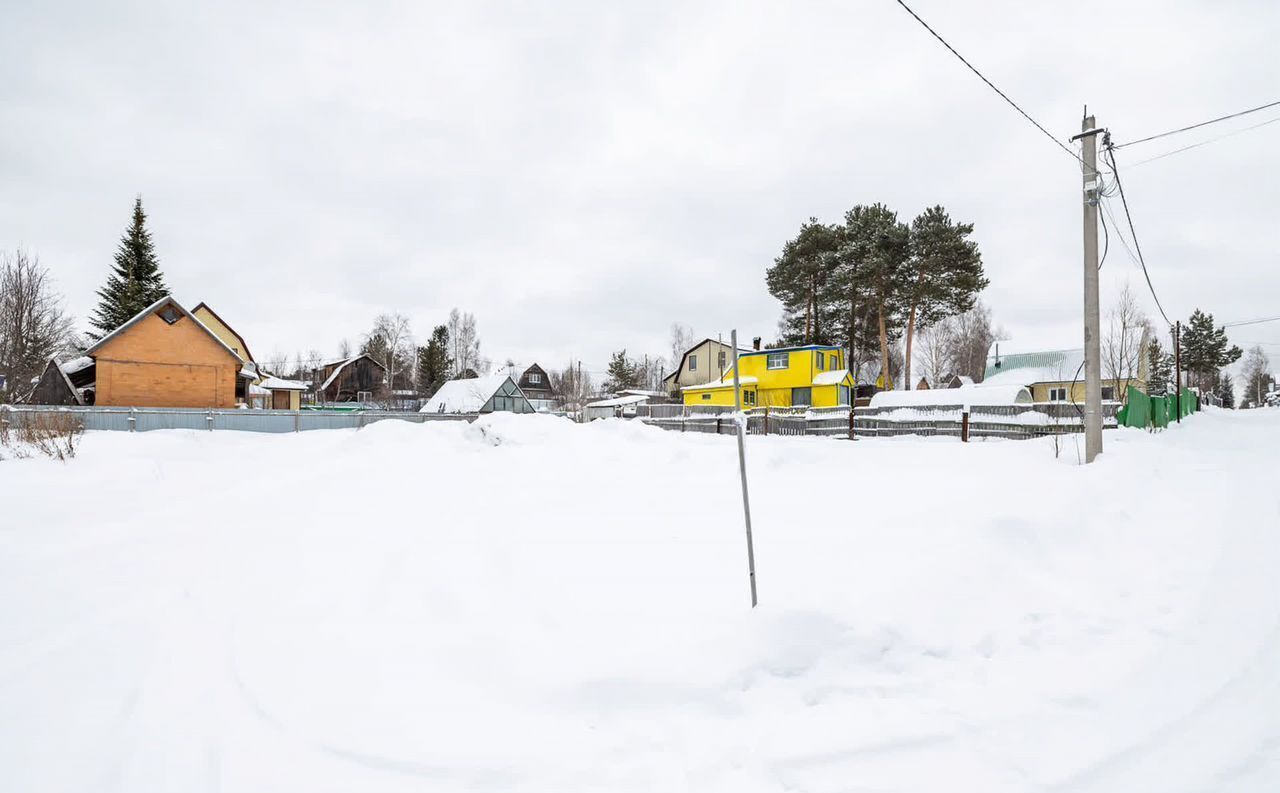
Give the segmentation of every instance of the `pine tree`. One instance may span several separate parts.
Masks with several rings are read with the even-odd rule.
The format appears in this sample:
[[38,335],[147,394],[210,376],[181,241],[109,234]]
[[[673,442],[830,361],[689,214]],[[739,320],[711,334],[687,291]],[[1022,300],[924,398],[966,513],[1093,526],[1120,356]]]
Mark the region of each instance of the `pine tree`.
[[903,297],[907,311],[904,364],[906,387],[910,387],[914,335],[918,325],[928,326],[944,318],[965,312],[972,308],[979,292],[990,283],[984,274],[981,256],[975,243],[967,238],[973,231],[973,224],[953,223],[943,207],[935,206],[926,210],[913,220],[910,230],[910,258],[906,266],[907,281]]
[[605,391],[616,392],[630,388],[636,388],[638,381],[638,372],[635,363],[628,358],[625,349],[613,354],[609,363],[607,371],[608,376],[604,385]]
[[885,388],[891,387],[890,372],[891,343],[899,337],[905,312],[904,297],[909,275],[907,271],[910,232],[906,225],[897,221],[897,214],[880,203],[870,206],[858,206],[846,213],[835,281],[847,304],[845,328],[852,352],[858,350],[867,330],[867,320],[873,318],[880,356],[880,370]]
[[448,380],[453,368],[453,362],[449,356],[449,339],[448,328],[445,324],[435,327],[426,345],[418,348],[417,353],[418,362],[417,371],[418,376],[417,387],[420,394],[429,398]]
[[1147,355],[1147,392],[1150,397],[1162,397],[1167,395],[1174,378],[1173,374],[1174,363],[1172,355],[1164,351],[1158,339],[1152,338],[1148,342]]
[[1223,327],[1215,328],[1213,316],[1196,309],[1182,330],[1180,340],[1182,369],[1195,376],[1195,384],[1199,386],[1220,369],[1236,361],[1244,354],[1238,346],[1230,345]]
[[99,337],[113,331],[150,305],[169,294],[153,248],[150,234],[145,225],[146,218],[140,196],[135,201],[131,224],[122,238],[114,257],[114,266],[103,288],[98,291],[100,301],[90,322]]
[[784,313],[780,325],[780,342],[787,344],[833,343],[832,318],[838,308],[831,300],[836,296],[828,288],[837,267],[837,254],[841,240],[839,228],[819,223],[816,218],[811,218],[801,228],[796,238],[785,243],[782,253],[766,273],[766,281],[770,294],[783,303]]

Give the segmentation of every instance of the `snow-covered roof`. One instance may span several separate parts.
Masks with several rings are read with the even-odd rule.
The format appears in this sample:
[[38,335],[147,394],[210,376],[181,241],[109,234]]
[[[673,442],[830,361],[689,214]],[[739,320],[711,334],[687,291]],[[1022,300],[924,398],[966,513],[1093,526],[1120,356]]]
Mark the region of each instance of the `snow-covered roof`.
[[263,388],[269,390],[295,390],[302,391],[308,388],[310,384],[300,381],[288,380],[272,376],[269,376],[262,380],[259,385]]
[[666,396],[666,392],[640,389],[623,389],[618,392],[620,395],[654,397],[661,397]]
[[60,362],[59,367],[64,374],[69,375],[74,374],[94,365],[94,360],[88,356],[81,356],[61,363]]
[[478,413],[488,400],[509,380],[515,385],[514,380],[507,374],[503,373],[476,378],[448,381],[436,392],[421,409],[421,413]]
[[268,395],[272,392],[267,388],[261,385],[250,383],[248,386],[248,391],[249,395],[264,396]]
[[872,397],[869,407],[917,407],[955,405],[968,405],[997,406],[1032,403],[1032,396],[1028,389],[1020,385],[968,385],[953,389],[895,390],[879,392]]
[[997,357],[994,352],[988,359],[983,385],[1012,385],[1029,386],[1035,383],[1056,382],[1069,382],[1083,376],[1084,352],[1082,348],[1034,352],[1006,353],[1004,347],[1007,342],[1000,342],[1000,353]]
[[976,384],[973,378],[969,376],[965,375],[959,375],[955,377],[958,379],[962,386],[970,385],[969,386]]
[[828,385],[834,385],[842,383],[849,375],[848,369],[840,369],[821,372],[813,378],[813,385],[817,386]]
[[648,401],[649,397],[645,395],[639,395],[637,394],[617,397],[588,403],[583,407],[590,408],[602,408],[631,405],[643,403]]
[[128,329],[167,303],[174,307],[206,333],[239,362],[244,363],[244,359],[229,346],[215,333],[183,306],[170,296],[166,296],[156,301],[116,329],[101,338],[84,352],[90,356]]

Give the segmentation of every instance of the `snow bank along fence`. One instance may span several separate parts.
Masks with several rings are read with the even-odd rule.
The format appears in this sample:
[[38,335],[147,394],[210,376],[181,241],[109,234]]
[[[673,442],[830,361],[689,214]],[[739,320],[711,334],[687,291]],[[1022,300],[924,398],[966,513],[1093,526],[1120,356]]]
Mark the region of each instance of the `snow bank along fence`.
[[[886,437],[902,435],[951,436],[964,440],[982,438],[1024,439],[1083,431],[1083,406],[1057,402],[1007,405],[972,405],[945,405],[922,407],[856,407],[851,415],[848,406],[825,408],[758,408],[746,411],[748,433],[760,435],[851,437]],[[636,417],[648,424],[672,431],[730,434],[736,431],[732,412],[721,405],[638,405]],[[1104,428],[1117,427],[1116,415],[1121,406],[1116,402],[1104,402],[1103,407]]]
[[430,421],[473,421],[477,414],[427,414],[396,411],[368,411],[334,412],[314,410],[217,410],[166,408],[70,407],[41,406],[0,406],[0,428],[16,428],[45,416],[75,416],[80,420],[80,429],[137,432],[163,429],[228,430],[257,432],[282,433],[324,429],[351,429],[386,420],[397,420],[420,424]]
[[1161,397],[1151,397],[1131,386],[1127,390],[1126,404],[1117,416],[1117,422],[1122,426],[1144,429],[1161,429],[1178,420],[1181,409],[1181,418],[1199,410],[1198,394],[1187,388],[1182,388],[1180,400],[1176,395]]

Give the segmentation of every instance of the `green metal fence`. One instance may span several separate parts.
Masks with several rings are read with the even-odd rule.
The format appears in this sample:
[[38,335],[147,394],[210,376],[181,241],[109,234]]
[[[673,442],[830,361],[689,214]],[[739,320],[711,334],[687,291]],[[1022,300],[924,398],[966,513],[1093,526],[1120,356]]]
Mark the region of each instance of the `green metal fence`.
[[1198,399],[1196,393],[1183,387],[1180,400],[1175,396],[1151,397],[1130,385],[1127,394],[1126,404],[1116,415],[1117,423],[1121,426],[1146,429],[1158,429],[1167,427],[1169,423],[1177,421],[1180,407],[1183,418],[1198,410]]

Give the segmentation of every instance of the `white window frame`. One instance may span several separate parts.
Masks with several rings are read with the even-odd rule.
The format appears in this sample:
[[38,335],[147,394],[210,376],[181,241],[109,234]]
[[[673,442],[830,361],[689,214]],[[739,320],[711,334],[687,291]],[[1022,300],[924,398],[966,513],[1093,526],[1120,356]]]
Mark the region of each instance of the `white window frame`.
[[1053,387],[1049,389],[1049,402],[1063,402],[1067,401],[1067,389],[1064,387]]
[[817,352],[815,355],[816,367],[818,371],[825,371],[826,357],[823,352]]
[[529,382],[532,384],[540,384],[542,381],[541,374],[537,373],[529,373]]
[[719,368],[722,372],[726,369],[728,356],[725,351],[721,350],[718,354],[718,360]]
[[689,372],[697,371],[697,354],[690,354],[689,359]]
[[[789,368],[789,352],[777,352],[775,353],[767,353],[766,366],[768,370],[784,370]],[[775,365],[775,360],[780,360],[782,365]]]

